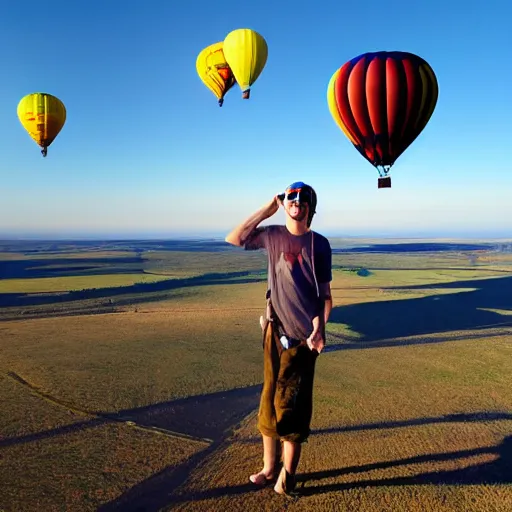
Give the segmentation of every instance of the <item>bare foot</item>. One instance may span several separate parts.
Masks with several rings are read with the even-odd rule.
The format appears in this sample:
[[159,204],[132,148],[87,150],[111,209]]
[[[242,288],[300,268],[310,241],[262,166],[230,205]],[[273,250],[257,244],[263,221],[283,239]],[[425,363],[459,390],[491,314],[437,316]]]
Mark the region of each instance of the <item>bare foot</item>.
[[293,496],[296,484],[295,475],[292,475],[286,471],[284,466],[281,471],[278,479],[274,487],[275,492],[282,495]]
[[271,472],[267,472],[263,470],[258,473],[251,475],[250,474],[249,480],[254,484],[259,486],[263,486],[268,484],[269,483],[274,480],[274,476]]

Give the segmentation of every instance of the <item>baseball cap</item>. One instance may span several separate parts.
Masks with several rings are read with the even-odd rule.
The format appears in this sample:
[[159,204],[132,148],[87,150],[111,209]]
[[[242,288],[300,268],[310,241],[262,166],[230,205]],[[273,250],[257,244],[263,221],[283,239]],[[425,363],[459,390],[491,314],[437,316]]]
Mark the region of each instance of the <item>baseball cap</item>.
[[317,200],[317,195],[313,188],[309,185],[301,181],[298,181],[291,184],[286,188],[284,193],[279,196],[281,200],[297,201],[308,204],[310,208],[308,220],[308,228],[311,223],[313,216],[316,212]]

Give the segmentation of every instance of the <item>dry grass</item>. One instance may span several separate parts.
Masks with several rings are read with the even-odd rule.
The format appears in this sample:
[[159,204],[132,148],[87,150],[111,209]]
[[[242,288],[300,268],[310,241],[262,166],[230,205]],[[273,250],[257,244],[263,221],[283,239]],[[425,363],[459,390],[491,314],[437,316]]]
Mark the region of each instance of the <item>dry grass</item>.
[[[350,255],[339,264],[349,267],[351,258],[373,273],[366,278],[342,269],[334,271],[333,291],[336,308],[328,328],[328,342],[334,349],[318,358],[312,437],[306,445],[299,469],[301,498],[292,502],[275,495],[271,489],[255,491],[246,483],[248,474],[260,468],[261,452],[253,414],[231,435],[210,445],[135,428],[100,414],[123,411],[139,417],[141,407],[150,406],[146,421],[151,425],[151,411],[164,404],[171,416],[181,398],[198,395],[216,404],[222,417],[234,406],[227,395],[214,398],[214,393],[259,384],[262,372],[258,319],[263,310],[264,282],[192,286],[169,290],[136,303],[137,313],[128,301],[115,314],[31,319],[0,322],[0,449],[1,510],[98,510],[134,510],[148,499],[163,510],[277,510],[454,511],[508,511],[512,509],[512,457],[509,445],[512,428],[512,333],[510,276],[490,266],[467,267],[467,257],[404,255],[392,262],[386,255]],[[183,260],[183,253],[153,253],[144,270],[185,276],[214,272],[230,272],[229,261],[250,272],[261,269],[262,255],[197,253]],[[34,387],[33,391],[5,375],[13,371]],[[501,324],[486,328],[487,314]],[[90,276],[84,288],[92,288],[94,280],[106,276]],[[68,286],[72,277],[59,278],[61,288]],[[446,301],[424,302],[441,297]],[[399,261],[403,268],[391,267]]]
[[91,250],[77,251],[75,246],[71,245],[68,250],[65,250],[65,246],[59,245],[60,249],[53,251],[48,251],[37,253],[15,252],[0,252],[0,261],[24,260],[28,261],[33,260],[46,260],[50,261],[55,260],[81,258],[79,259],[117,258],[128,258],[136,256],[136,253],[132,251],[121,251]]
[[167,311],[151,313],[136,313],[33,320],[3,323],[2,367],[16,372],[42,390],[88,410],[113,411],[121,409],[129,409],[176,398],[254,384],[259,382],[261,374],[259,355],[260,341],[256,327],[259,310],[229,312],[227,309],[219,311],[209,309],[202,311],[191,303],[192,311]]
[[262,252],[256,251],[247,251],[236,249],[232,251],[215,253],[187,252],[188,251],[172,252],[154,251],[144,254],[145,261],[144,265],[147,272],[154,272],[167,275],[178,278],[195,276],[212,272],[223,273],[237,271],[257,271],[266,268],[266,258]]
[[108,423],[96,425],[92,422],[88,425],[79,427],[75,430],[56,432],[54,436],[24,442],[19,439],[19,444],[2,448],[3,456],[0,465],[2,492],[0,503],[1,509],[26,512],[35,511],[54,511],[67,510],[94,511],[101,504],[114,499],[128,488],[135,486],[154,474],[181,463],[205,447],[200,443],[158,435],[134,429],[124,425]]
[[162,281],[170,278],[166,275],[162,275],[141,273],[133,274],[126,274],[89,275],[81,276],[51,277],[28,279],[6,279],[0,280],[0,293],[52,293],[97,288],[108,288],[125,286],[129,286],[139,283],[148,283]]
[[[281,510],[285,505],[289,511],[326,510],[405,511],[485,510],[508,511],[512,505],[511,477],[504,471],[511,467],[510,436],[512,429],[512,400],[509,375],[512,348],[510,338],[497,334],[493,337],[462,342],[328,353],[318,360],[313,424],[314,432],[305,447],[299,470],[300,499],[292,503],[269,490],[253,491],[247,484],[247,476],[259,468],[261,451],[254,418],[241,428],[235,437],[199,468],[175,497],[171,510]],[[508,449],[501,446],[508,435]]]

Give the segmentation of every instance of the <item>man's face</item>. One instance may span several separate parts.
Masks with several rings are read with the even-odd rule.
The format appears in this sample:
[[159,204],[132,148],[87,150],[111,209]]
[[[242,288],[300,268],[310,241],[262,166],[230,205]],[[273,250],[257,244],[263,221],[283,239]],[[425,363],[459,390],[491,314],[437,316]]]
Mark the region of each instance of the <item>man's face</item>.
[[309,206],[308,202],[309,198],[305,193],[301,193],[301,189],[294,190],[287,190],[284,201],[284,206],[285,210],[290,217],[298,222],[302,222],[308,218],[309,210]]

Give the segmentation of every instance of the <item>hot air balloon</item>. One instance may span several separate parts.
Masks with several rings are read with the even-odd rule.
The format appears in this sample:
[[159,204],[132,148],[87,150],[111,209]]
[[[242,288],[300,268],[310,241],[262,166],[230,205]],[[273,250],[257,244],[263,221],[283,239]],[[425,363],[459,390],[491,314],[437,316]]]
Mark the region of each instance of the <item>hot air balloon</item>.
[[268,57],[268,48],[265,39],[258,33],[250,29],[238,29],[229,33],[224,40],[224,54],[229,65],[242,91],[242,99],[249,99],[251,85],[257,80],[264,68]]
[[333,74],[328,86],[327,97],[330,112],[335,121],[362,156],[378,169],[379,175],[378,188],[391,188],[391,178],[387,175],[397,159],[420,134],[433,114],[438,98],[438,84],[434,72],[428,63],[418,56],[411,53],[398,51],[390,52],[381,51],[359,55],[346,63]]
[[233,74],[229,66],[226,61],[223,51],[223,42],[218,42],[203,49],[199,54],[196,60],[196,69],[199,76],[203,82],[213,93],[218,99],[219,106],[223,105],[225,95],[236,82]]
[[22,125],[29,134],[32,139],[42,148],[41,153],[46,158],[48,148],[60,132],[66,120],[66,110],[64,104],[56,97],[46,93],[31,93],[22,98],[18,105],[17,110],[18,117]]

